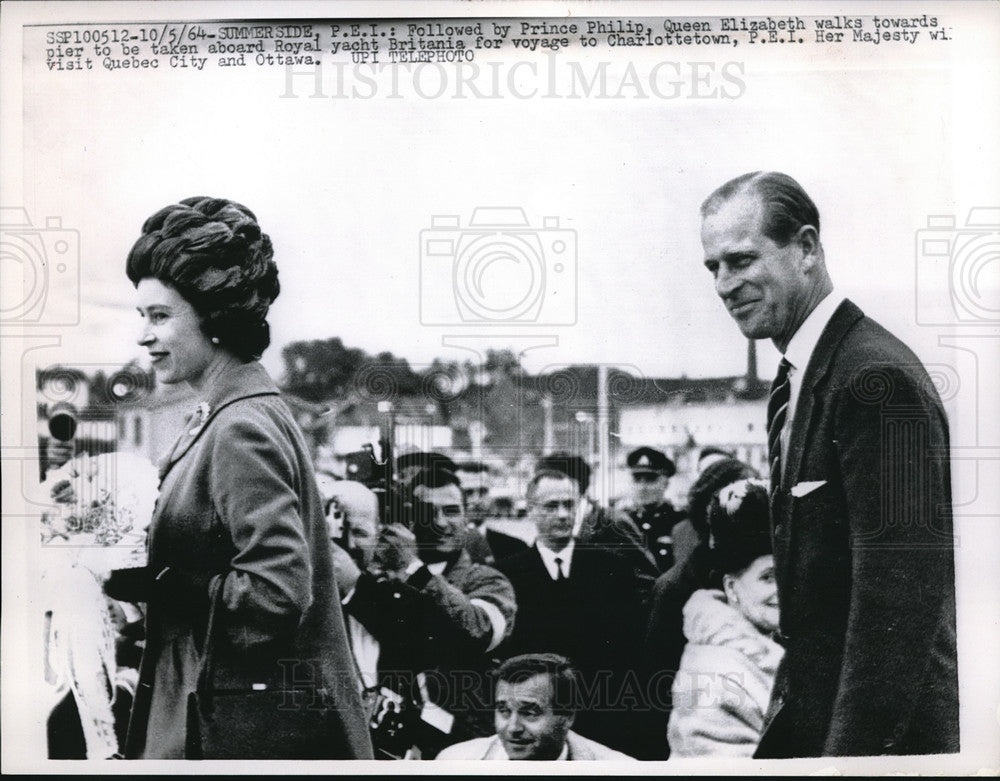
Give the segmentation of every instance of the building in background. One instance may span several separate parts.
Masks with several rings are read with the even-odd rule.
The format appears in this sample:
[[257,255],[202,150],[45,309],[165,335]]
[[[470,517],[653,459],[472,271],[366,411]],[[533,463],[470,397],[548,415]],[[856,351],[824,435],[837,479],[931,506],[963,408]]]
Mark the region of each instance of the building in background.
[[[597,470],[600,450],[599,367],[594,365],[552,366],[533,376],[512,365],[455,378],[439,368],[417,382],[346,383],[337,397],[308,400],[284,390],[283,397],[312,446],[317,468],[341,477],[349,476],[350,456],[371,447],[376,464],[383,462],[388,448],[397,455],[416,450],[434,450],[487,463],[494,475],[496,493],[515,505],[538,456],[558,449],[581,454]],[[606,373],[608,468],[611,500],[628,493],[631,485],[624,454],[643,444],[666,452],[679,467],[667,493],[676,506],[683,506],[694,472],[697,454],[705,445],[723,448],[763,472],[766,459],[766,401],[769,385],[757,377],[755,344],[749,341],[746,373],[718,378],[652,378],[642,376],[635,367],[613,366]],[[49,421],[54,410],[71,408],[77,422],[77,436],[93,453],[115,449],[140,454],[156,464],[172,446],[198,399],[186,385],[157,386],[151,373],[132,363],[123,367],[51,367],[38,374],[38,423],[41,444],[51,435]]]

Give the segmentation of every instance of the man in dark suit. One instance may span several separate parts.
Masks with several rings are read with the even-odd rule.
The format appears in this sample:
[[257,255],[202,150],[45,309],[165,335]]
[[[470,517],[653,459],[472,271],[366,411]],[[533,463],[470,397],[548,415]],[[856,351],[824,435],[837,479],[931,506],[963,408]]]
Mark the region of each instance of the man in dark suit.
[[528,486],[529,515],[539,532],[534,546],[497,564],[513,585],[519,609],[512,633],[499,650],[506,657],[527,653],[556,653],[569,657],[579,669],[587,701],[577,715],[576,730],[582,735],[630,754],[629,708],[643,692],[634,674],[640,630],[644,623],[639,584],[629,563],[602,547],[583,543],[572,537],[580,498],[578,484],[563,472],[543,469],[535,474]]
[[641,601],[646,605],[654,582],[659,572],[653,555],[646,547],[643,536],[634,522],[625,512],[609,509],[591,500],[587,493],[591,478],[591,469],[583,457],[562,451],[558,451],[541,457],[536,464],[536,472],[547,471],[560,472],[570,477],[577,487],[577,503],[572,536],[580,546],[601,548],[612,553],[630,567],[639,586]]
[[763,758],[807,756],[952,753],[959,750],[953,542],[947,420],[935,388],[917,357],[900,341],[833,291],[820,240],[818,210],[799,184],[785,174],[757,172],[736,178],[716,190],[702,205],[704,264],[714,277],[716,290],[745,337],[770,338],[784,356],[768,402],[771,519],[781,615],[780,639],[786,648],[757,756]]

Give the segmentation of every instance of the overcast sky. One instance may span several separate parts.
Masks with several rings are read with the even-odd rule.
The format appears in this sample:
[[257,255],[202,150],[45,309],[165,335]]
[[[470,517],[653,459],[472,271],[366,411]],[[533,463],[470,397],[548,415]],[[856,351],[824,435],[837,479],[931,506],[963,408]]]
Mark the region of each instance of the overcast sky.
[[[138,325],[123,260],[145,217],[167,203],[197,193],[230,197],[249,205],[273,240],[283,289],[270,317],[274,342],[263,361],[274,375],[281,373],[280,348],[292,340],[335,337],[371,352],[390,350],[420,366],[436,357],[465,358],[471,354],[442,347],[442,336],[476,334],[480,343],[522,349],[535,337],[558,337],[558,346],[532,350],[523,360],[531,371],[573,362],[616,363],[648,375],[707,376],[742,372],[746,345],[722,307],[701,264],[698,204],[716,185],[750,169],[778,169],[796,176],[819,204],[828,263],[837,287],[928,355],[937,338],[915,324],[915,232],[933,215],[966,208],[956,194],[960,176],[996,168],[995,138],[988,124],[968,120],[983,108],[962,99],[954,48],[925,42],[915,46],[808,47],[809,57],[794,59],[776,47],[699,50],[680,47],[671,59],[731,68],[742,84],[735,98],[517,99],[504,87],[501,99],[423,99],[414,92],[412,71],[400,71],[403,97],[392,98],[383,86],[372,99],[313,98],[310,77],[296,82],[290,99],[283,69],[49,72],[36,54],[25,59],[24,199],[36,224],[53,214],[81,234],[82,323],[62,331],[62,348],[47,355],[94,362],[125,360],[141,353],[134,343]],[[421,234],[438,214],[459,216],[458,236],[478,206],[521,206],[544,249],[547,287],[557,286],[555,320],[575,311],[576,324],[529,328],[484,320],[477,328],[433,326],[421,322],[421,294],[455,311],[446,259],[426,257],[421,288]],[[630,62],[642,80],[665,55],[661,50],[579,49],[561,51],[561,63],[609,61],[612,82]],[[555,238],[568,239],[562,276],[553,273]],[[771,374],[777,358],[767,343],[761,348],[761,372]],[[529,61],[542,70],[553,62],[538,54]],[[559,229],[544,229],[543,217],[559,217]],[[499,265],[482,282],[497,286]],[[974,202],[978,192],[966,182],[963,193]],[[480,52],[477,64],[487,68],[491,58]],[[496,62],[516,62],[509,49]],[[331,68],[323,90],[334,92]]]

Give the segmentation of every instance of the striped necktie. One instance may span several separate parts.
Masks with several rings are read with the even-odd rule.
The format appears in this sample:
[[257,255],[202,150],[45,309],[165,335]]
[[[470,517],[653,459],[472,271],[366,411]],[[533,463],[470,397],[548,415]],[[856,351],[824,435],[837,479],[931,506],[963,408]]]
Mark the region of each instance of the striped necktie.
[[768,449],[770,469],[770,493],[772,497],[780,484],[782,471],[781,452],[781,434],[787,415],[787,409],[790,398],[790,384],[789,377],[790,363],[783,357],[779,365],[778,373],[772,385],[767,408]]

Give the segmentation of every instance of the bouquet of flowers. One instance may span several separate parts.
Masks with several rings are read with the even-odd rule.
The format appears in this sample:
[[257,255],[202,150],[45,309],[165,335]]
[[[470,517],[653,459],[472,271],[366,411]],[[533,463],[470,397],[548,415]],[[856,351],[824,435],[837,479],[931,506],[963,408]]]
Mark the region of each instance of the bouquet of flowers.
[[158,493],[158,474],[153,464],[138,455],[121,452],[112,452],[96,456],[80,455],[50,473],[43,484],[44,492],[55,504],[42,515],[41,533],[43,545],[75,548],[78,560],[96,571],[143,566],[146,562],[145,537]]
[[111,570],[146,565],[146,534],[158,493],[158,472],[151,463],[137,455],[113,452],[95,456],[79,455],[50,473],[42,485],[43,496],[53,503],[41,517],[41,536],[44,550],[39,587],[35,593],[35,603],[44,619],[44,682],[40,682],[38,702],[42,716],[37,722],[45,726],[51,708],[71,692],[79,714],[88,758],[107,758],[119,750],[112,707],[120,675],[115,661],[116,638],[107,599],[102,592],[102,583]]

